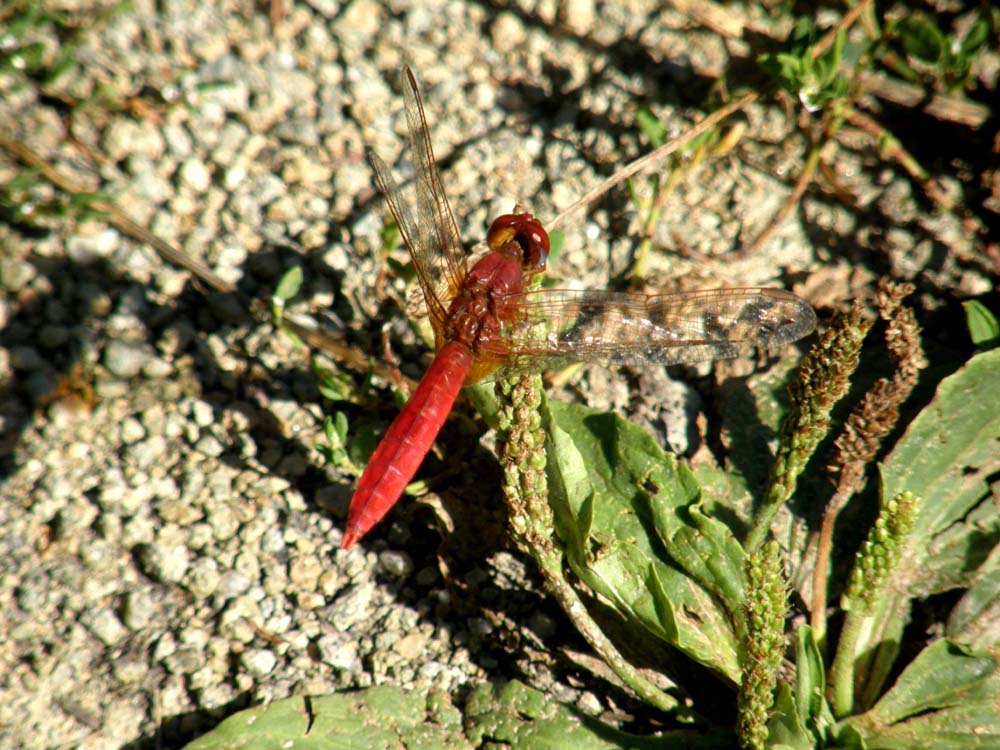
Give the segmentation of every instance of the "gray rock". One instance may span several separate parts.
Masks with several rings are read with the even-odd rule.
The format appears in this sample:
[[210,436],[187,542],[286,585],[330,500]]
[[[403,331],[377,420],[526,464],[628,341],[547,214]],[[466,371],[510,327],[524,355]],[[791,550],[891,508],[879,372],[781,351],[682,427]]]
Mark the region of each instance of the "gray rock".
[[122,379],[134,377],[140,373],[142,369],[155,355],[149,346],[140,342],[131,342],[113,338],[105,347],[103,358],[103,365],[113,374]]
[[240,662],[244,669],[253,674],[260,676],[268,675],[272,672],[277,663],[277,658],[273,651],[266,649],[249,649],[242,654]]

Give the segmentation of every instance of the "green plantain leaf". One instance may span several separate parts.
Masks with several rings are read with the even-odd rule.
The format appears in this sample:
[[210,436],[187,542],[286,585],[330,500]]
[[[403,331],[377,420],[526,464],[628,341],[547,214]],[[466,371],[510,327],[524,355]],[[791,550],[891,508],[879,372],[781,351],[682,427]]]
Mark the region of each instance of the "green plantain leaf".
[[983,573],[952,610],[948,620],[946,634],[951,639],[969,646],[983,649],[994,648],[1000,643],[1000,564],[1000,547],[996,547],[991,557],[989,566],[985,566]]
[[973,652],[940,638],[926,648],[903,672],[895,684],[869,712],[846,720],[842,725],[846,735],[857,735],[868,749],[946,750],[964,748],[1000,747],[1000,712],[997,707],[1000,696],[1000,674],[996,658],[984,652]]
[[243,747],[258,750],[277,750],[292,747],[302,750],[338,750],[342,748],[427,748],[458,749],[475,747],[465,738],[460,714],[445,695],[436,692],[408,691],[389,686],[381,686],[354,693],[292,698],[245,710],[230,717],[209,733],[187,745],[185,750],[238,750]]
[[801,721],[800,708],[792,691],[787,684],[780,684],[778,690],[776,700],[771,718],[768,722],[768,747],[792,750],[814,750],[817,746],[815,738]]
[[290,747],[300,750],[458,750],[501,746],[513,750],[617,750],[627,748],[638,750],[682,750],[686,748],[713,750],[732,747],[735,739],[731,734],[680,731],[662,732],[652,738],[627,734],[555,701],[546,694],[514,681],[500,684],[483,683],[474,687],[461,710],[446,695],[437,691],[407,690],[392,686],[373,687],[361,691],[324,696],[291,698],[242,711],[224,720],[214,730],[187,745],[185,750],[283,750]]
[[960,370],[942,381],[933,400],[913,421],[881,467],[883,497],[893,497],[903,490],[909,490],[922,499],[921,509],[903,563],[903,579],[910,581],[909,595],[924,596],[969,584],[1000,539],[1000,507],[993,501],[989,483],[1000,469],[1000,411],[997,407],[996,394],[1000,376],[1000,350],[991,350],[975,356]]
[[812,628],[803,624],[796,631],[795,653],[796,673],[795,694],[801,722],[808,726],[816,726],[833,718],[825,701],[826,687],[826,679],[823,656],[815,640]]
[[683,731],[662,732],[656,736],[644,737],[628,734],[602,724],[597,720],[559,704],[546,695],[517,681],[501,684],[482,683],[474,689],[467,700],[465,724],[466,734],[475,747],[508,747],[518,750],[614,750],[618,748],[633,748],[637,750],[682,750],[686,748],[732,748],[735,739],[732,735],[696,733]]
[[[557,530],[566,547],[567,559],[575,574],[628,620],[736,682],[739,675],[736,638],[728,611],[738,607],[742,594],[742,552],[725,525],[704,516],[699,509],[700,488],[691,470],[663,451],[644,430],[614,415],[601,413],[578,405],[549,403],[548,471],[550,494]],[[707,563],[701,554],[718,556]]]

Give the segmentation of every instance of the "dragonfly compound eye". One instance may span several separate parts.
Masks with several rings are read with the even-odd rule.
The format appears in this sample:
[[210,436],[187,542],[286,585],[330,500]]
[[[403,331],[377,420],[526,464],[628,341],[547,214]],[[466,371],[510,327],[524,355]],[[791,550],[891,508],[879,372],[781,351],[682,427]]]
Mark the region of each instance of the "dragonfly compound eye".
[[540,271],[544,270],[550,247],[548,234],[537,219],[528,213],[500,215],[492,224],[487,235],[487,244],[491,250],[498,251],[510,241],[514,241],[520,246],[522,255],[522,266],[533,271]]

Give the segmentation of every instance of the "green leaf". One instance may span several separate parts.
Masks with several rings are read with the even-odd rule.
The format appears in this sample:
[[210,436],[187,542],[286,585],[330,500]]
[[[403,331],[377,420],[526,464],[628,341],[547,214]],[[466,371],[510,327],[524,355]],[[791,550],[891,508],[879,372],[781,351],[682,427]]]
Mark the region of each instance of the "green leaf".
[[821,718],[830,714],[825,700],[826,688],[826,680],[823,656],[815,640],[812,628],[803,624],[797,629],[795,646],[796,664],[795,698],[800,722],[806,726],[815,726]]
[[565,245],[565,232],[561,230],[554,230],[549,233],[550,247],[547,262],[551,263],[557,261]]
[[445,695],[423,691],[407,691],[396,687],[381,686],[354,693],[314,697],[296,697],[241,711],[222,722],[215,730],[188,744],[185,750],[238,750],[242,748],[257,750],[276,750],[293,747],[299,750],[333,750],[343,748],[457,748],[472,748],[463,731],[461,716]]
[[666,127],[651,109],[648,106],[642,105],[637,108],[636,115],[636,121],[640,130],[654,149],[660,147],[665,141],[667,132]]
[[313,365],[314,374],[316,378],[317,389],[323,397],[331,401],[344,401],[352,403],[357,403],[361,400],[358,391],[351,376],[346,373],[333,371],[323,367],[314,360]]
[[369,425],[356,430],[347,451],[348,457],[355,466],[363,467],[367,464],[378,443],[378,438],[373,430]]
[[[723,583],[719,576],[730,574],[740,553],[725,526],[702,515],[698,509],[700,490],[693,473],[671,455],[666,454],[644,430],[612,414],[605,414],[578,405],[549,403],[551,429],[547,446],[550,495],[558,533],[566,548],[567,558],[576,575],[627,619],[632,627],[638,626],[736,682],[739,675],[736,638],[728,611],[738,595],[740,579]],[[707,563],[697,555],[708,548],[721,558]],[[709,540],[697,540],[699,534],[709,534]]]
[[1000,343],[1000,324],[990,310],[978,300],[970,300],[962,303],[965,312],[967,326],[973,343],[978,347],[988,348]]
[[1000,468],[1000,411],[996,404],[997,385],[1000,381],[1000,350],[991,350],[974,356],[962,369],[942,381],[933,400],[913,421],[881,467],[883,497],[893,497],[906,488],[924,500],[899,571],[902,579],[910,582],[909,596],[924,596],[966,584],[1000,539],[1000,511],[993,502],[990,485]]
[[[666,492],[654,493],[651,498],[654,525],[670,556],[706,590],[714,595],[726,608],[734,622],[740,621],[745,595],[746,580],[743,549],[725,524],[704,514],[698,501],[685,506],[667,501],[673,494],[668,487]],[[691,474],[686,477],[697,492],[697,482]]]
[[844,725],[855,730],[869,749],[885,748],[941,750],[1000,746],[1000,712],[997,707],[1000,696],[1000,676],[996,658],[986,653],[964,649],[944,639],[939,639],[926,648],[904,671],[895,684],[873,708],[865,714],[848,719]]
[[682,750],[688,748],[733,748],[735,738],[728,734],[712,734],[683,731],[666,731],[650,737],[632,735],[602,724],[596,719],[582,715],[577,711],[558,704],[546,694],[528,687],[516,680],[503,684],[482,683],[476,686],[468,698],[465,708],[465,724],[468,740],[477,748],[510,748],[517,750],[611,750],[619,748],[633,748],[637,750]]
[[975,648],[988,649],[1000,644],[1000,546],[993,549],[972,586],[968,589],[950,613],[947,624],[946,634],[950,639]]
[[768,722],[768,747],[779,748],[787,748],[791,750],[813,750],[818,746],[816,739],[802,722],[800,717],[801,709],[789,686],[781,683],[778,688],[776,699],[771,718]]
[[301,288],[303,279],[303,273],[300,266],[295,266],[290,269],[282,276],[277,285],[274,294],[275,298],[285,303],[294,298],[299,292]]
[[960,48],[963,55],[972,56],[979,52],[981,47],[985,45],[989,37],[990,25],[986,18],[980,18],[974,23],[961,43]]
[[386,255],[390,253],[400,244],[401,234],[398,226],[393,220],[389,219],[383,225],[379,234],[383,250]]
[[904,49],[908,54],[916,58],[929,63],[935,63],[943,59],[947,46],[945,37],[932,20],[919,13],[913,13],[904,17],[898,22],[896,29]]

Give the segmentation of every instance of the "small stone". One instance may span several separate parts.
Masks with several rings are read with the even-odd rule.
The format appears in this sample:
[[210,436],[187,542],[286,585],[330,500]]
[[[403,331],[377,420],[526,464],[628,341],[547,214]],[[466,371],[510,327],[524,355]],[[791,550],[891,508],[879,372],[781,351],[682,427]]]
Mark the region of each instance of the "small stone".
[[270,649],[248,649],[241,657],[241,664],[246,670],[252,674],[260,676],[264,676],[268,674],[273,670],[277,663],[277,657]]
[[215,420],[214,410],[211,404],[200,399],[190,401],[190,407],[191,415],[195,423],[200,427],[205,428],[212,424]]
[[172,632],[168,630],[158,639],[152,651],[152,659],[156,662],[162,662],[176,652],[177,648],[177,642]]
[[186,587],[194,595],[199,598],[207,598],[218,590],[221,580],[218,563],[213,558],[200,557],[189,567],[186,579]]
[[340,11],[341,5],[338,0],[307,0],[307,4],[315,10],[319,14],[329,19],[334,19]]
[[331,624],[339,630],[344,631],[354,625],[367,619],[370,615],[371,603],[375,593],[375,584],[369,581],[365,581],[356,585],[339,597],[329,609],[330,619]]
[[164,141],[160,133],[158,124],[151,118],[132,119],[128,118],[114,118],[104,133],[104,153],[114,160],[119,162],[129,155],[138,154],[152,160],[159,159],[163,154],[165,147]]
[[282,180],[277,176],[269,173],[265,173],[257,176],[254,180],[253,188],[251,192],[255,199],[258,205],[267,205],[279,197],[285,195],[287,190],[286,186]]
[[144,678],[148,676],[149,668],[143,659],[125,657],[112,660],[112,669],[115,677],[122,685],[139,685]]
[[6,256],[0,257],[0,283],[7,292],[16,292],[21,290],[36,277],[37,271],[34,265],[25,261]]
[[415,582],[418,586],[425,587],[429,587],[436,583],[440,575],[438,569],[433,566],[426,566],[416,573]]
[[545,640],[555,635],[557,628],[555,621],[547,615],[541,612],[535,612],[529,619],[528,626],[540,639]]
[[234,687],[225,683],[218,683],[204,689],[198,694],[198,705],[202,710],[210,712],[218,711],[228,706],[236,699],[237,693]]
[[525,40],[525,30],[524,25],[518,17],[509,11],[505,11],[498,14],[490,28],[490,32],[494,48],[499,52],[504,53],[510,52],[522,46]]
[[197,193],[202,193],[206,191],[211,183],[211,175],[204,162],[199,159],[193,158],[189,158],[183,163],[178,171],[178,176],[181,184],[189,188]]
[[135,589],[126,595],[123,608],[123,617],[125,626],[133,632],[142,630],[149,624],[153,611],[152,597],[146,589]]
[[76,234],[69,237],[66,242],[66,254],[70,259],[79,264],[89,264],[101,259],[111,257],[119,246],[120,238],[118,232],[113,229],[106,228],[91,234]]
[[86,611],[81,614],[81,621],[93,634],[107,646],[114,646],[122,640],[128,632],[111,609],[103,607],[93,610]]
[[601,714],[604,709],[599,698],[593,693],[589,691],[585,691],[579,697],[576,702],[576,707],[586,716],[597,716]]
[[143,439],[146,435],[146,431],[141,422],[133,417],[127,417],[121,424],[121,440],[127,444],[131,444]]
[[317,588],[317,581],[323,567],[318,559],[312,555],[301,555],[290,562],[289,570],[289,579],[296,589],[301,590],[313,590]]
[[129,342],[118,339],[112,339],[105,347],[103,358],[104,366],[113,374],[121,379],[131,378],[139,374],[144,366],[153,358],[154,354],[147,345],[136,342]]
[[206,520],[212,528],[214,534],[217,541],[224,541],[233,537],[236,533],[239,527],[239,521],[232,509],[227,504],[217,503],[213,503],[208,506],[206,516]]
[[359,672],[361,667],[356,644],[352,642],[345,643],[333,634],[326,634],[317,639],[316,643],[317,651],[320,661],[334,668],[349,672]]
[[299,214],[295,203],[290,196],[284,196],[269,204],[267,211],[267,220],[275,222],[286,223],[292,221]]
[[226,599],[242,595],[251,587],[251,579],[238,571],[230,570],[223,573],[217,587],[217,593]]
[[173,366],[167,361],[159,357],[155,357],[148,362],[142,369],[142,374],[147,378],[151,380],[165,379],[173,374],[174,370]]
[[325,598],[321,593],[310,591],[302,591],[297,593],[296,598],[296,602],[299,608],[305,611],[309,611],[317,609],[321,607],[325,604]]
[[426,651],[427,645],[427,637],[423,634],[419,632],[414,632],[406,635],[394,642],[392,647],[394,651],[409,660],[415,660]]
[[225,449],[221,442],[214,436],[209,434],[201,437],[197,442],[195,446],[195,450],[205,456],[212,457],[218,457],[222,455]]
[[407,553],[400,551],[388,550],[383,552],[379,556],[379,563],[383,571],[389,575],[398,578],[403,578],[407,577],[412,573],[414,565],[411,557]]
[[182,581],[188,568],[188,549],[183,545],[174,545],[168,546],[156,542],[140,547],[139,558],[145,572],[153,579],[168,584],[177,584]]
[[203,666],[204,662],[204,653],[201,649],[194,647],[182,647],[163,660],[164,666],[169,673],[179,675],[188,675],[193,673]]
[[[127,447],[125,454],[128,459],[135,467],[144,470],[157,464],[163,459],[167,451],[167,441],[160,435],[154,434],[144,440],[138,442]],[[136,489],[140,489],[139,483],[132,483]]]
[[261,548],[262,552],[276,556],[285,552],[287,548],[282,531],[277,528],[270,528],[265,531],[261,538]]
[[574,34],[581,37],[592,35],[596,17],[596,9],[593,0],[561,0],[558,5],[557,18],[562,23]]

